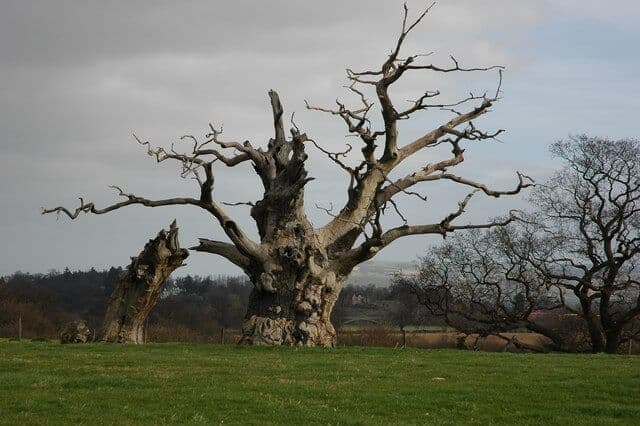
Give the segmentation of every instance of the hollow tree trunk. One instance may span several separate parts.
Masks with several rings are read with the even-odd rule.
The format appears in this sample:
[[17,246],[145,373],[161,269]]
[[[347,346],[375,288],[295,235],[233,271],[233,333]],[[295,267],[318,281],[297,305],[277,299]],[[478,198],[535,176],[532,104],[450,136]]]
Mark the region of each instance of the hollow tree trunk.
[[174,270],[183,265],[183,261],[188,257],[188,250],[180,248],[178,240],[178,230],[175,220],[171,225],[169,231],[161,230],[156,237],[148,242],[142,251],[137,257],[133,257],[131,263],[119,278],[115,289],[111,296],[105,316],[102,337],[102,342],[144,344],[144,324],[149,314],[158,301],[164,287],[165,281]]

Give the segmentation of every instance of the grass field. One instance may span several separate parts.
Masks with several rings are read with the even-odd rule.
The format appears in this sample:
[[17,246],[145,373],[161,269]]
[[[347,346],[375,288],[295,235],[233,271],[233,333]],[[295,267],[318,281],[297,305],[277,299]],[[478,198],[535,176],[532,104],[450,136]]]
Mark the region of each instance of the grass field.
[[345,348],[330,350],[175,344],[153,344],[141,346],[126,346],[94,344],[67,346],[52,343],[0,341],[0,424],[78,423],[95,424],[221,423],[267,424],[280,423],[303,424],[457,424],[465,423],[556,424],[631,424],[640,422],[640,357],[593,355],[524,355],[444,350]]

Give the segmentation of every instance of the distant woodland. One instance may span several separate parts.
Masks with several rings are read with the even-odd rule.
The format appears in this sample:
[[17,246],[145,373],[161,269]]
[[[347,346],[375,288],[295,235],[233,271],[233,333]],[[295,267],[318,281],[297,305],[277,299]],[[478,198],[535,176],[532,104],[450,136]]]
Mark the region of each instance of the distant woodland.
[[[22,323],[23,338],[57,338],[62,326],[72,320],[84,319],[93,330],[101,327],[108,301],[123,268],[112,268],[102,271],[92,269],[88,271],[52,271],[46,274],[31,274],[19,272],[0,279],[0,337],[17,337],[19,319]],[[252,284],[243,277],[212,277],[187,276],[168,279],[161,300],[148,318],[148,341],[164,342],[169,341],[219,342],[222,329],[239,330],[246,312]],[[386,287],[356,285],[344,287],[333,313],[333,320],[337,327],[346,326],[393,326],[438,324],[439,320],[428,316],[424,308],[402,288],[397,285]],[[232,343],[233,335],[228,334],[227,343]]]

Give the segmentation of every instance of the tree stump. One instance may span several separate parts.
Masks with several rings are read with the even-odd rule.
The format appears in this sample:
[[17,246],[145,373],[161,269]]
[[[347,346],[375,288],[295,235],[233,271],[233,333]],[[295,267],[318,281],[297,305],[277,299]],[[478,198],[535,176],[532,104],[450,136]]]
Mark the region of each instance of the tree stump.
[[105,316],[101,340],[102,342],[144,344],[144,325],[147,317],[160,298],[166,280],[173,271],[179,267],[184,265],[183,261],[188,257],[188,250],[180,248],[178,237],[178,230],[175,219],[170,226],[169,231],[161,230],[156,237],[148,242],[140,254],[136,257],[132,257],[131,263],[121,275],[110,299]]
[[92,333],[92,331],[84,320],[78,320],[67,323],[60,332],[60,341],[62,344],[85,343],[89,341]]

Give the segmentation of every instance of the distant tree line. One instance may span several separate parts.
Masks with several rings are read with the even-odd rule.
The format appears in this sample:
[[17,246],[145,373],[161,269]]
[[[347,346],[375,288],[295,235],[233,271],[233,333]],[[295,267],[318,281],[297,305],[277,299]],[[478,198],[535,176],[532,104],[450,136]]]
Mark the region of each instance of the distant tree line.
[[[72,320],[83,319],[93,330],[102,326],[107,302],[123,269],[114,267],[107,270],[72,271],[68,269],[41,274],[17,273],[0,279],[0,337],[17,337],[18,318],[22,318],[24,338],[56,338],[63,325]],[[221,328],[240,330],[246,311],[252,285],[245,277],[204,277],[188,275],[167,280],[162,298],[148,318],[149,341],[170,341],[219,342]],[[387,287],[349,285],[344,288],[333,312],[333,319],[338,328],[352,317],[355,308],[373,311],[378,325],[403,327],[408,324],[417,325],[425,323],[427,311],[409,290],[398,285]],[[360,302],[354,305],[354,294]]]
[[93,328],[101,324],[103,319],[107,301],[113,289],[118,275],[122,272],[122,268],[112,268],[104,271],[91,270],[82,272],[73,272],[67,269],[63,272],[51,271],[46,274],[32,274],[19,272],[0,279],[0,337],[15,337],[18,319],[22,318],[23,336],[29,338],[43,337],[48,338],[55,338],[64,324],[72,320],[81,318],[86,320]]
[[[0,337],[15,337],[18,318],[22,318],[23,334],[25,338],[56,338],[63,325],[71,320],[84,319],[93,330],[102,325],[108,300],[123,268],[111,268],[107,270],[71,271],[66,268],[63,272],[53,271],[46,274],[30,274],[19,272],[0,279]],[[151,333],[157,333],[160,340],[181,340],[204,341],[217,339],[221,327],[238,327],[243,318],[251,286],[243,277],[186,277],[168,279],[162,298],[148,319]]]

